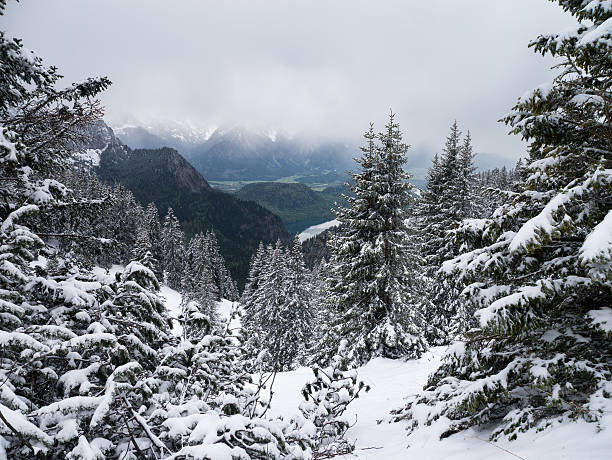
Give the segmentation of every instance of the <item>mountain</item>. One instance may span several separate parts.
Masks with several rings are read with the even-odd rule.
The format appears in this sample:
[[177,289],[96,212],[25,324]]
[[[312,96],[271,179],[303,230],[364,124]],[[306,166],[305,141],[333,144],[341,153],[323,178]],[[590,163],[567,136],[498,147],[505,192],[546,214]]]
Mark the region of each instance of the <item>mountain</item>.
[[204,130],[196,131],[192,128],[182,131],[178,127],[164,129],[148,126],[124,125],[117,128],[117,137],[125,144],[135,148],[151,148],[172,147],[180,151],[204,177],[212,181],[272,181],[291,176],[303,183],[319,183],[323,184],[340,183],[347,179],[346,171],[353,166],[351,156],[356,150],[348,145],[337,142],[321,142],[311,143],[284,135],[259,132],[240,127],[224,128],[215,129],[212,133]]
[[245,200],[252,200],[281,217],[286,229],[291,233],[298,233],[310,226],[334,219],[335,215],[330,211],[336,201],[344,204],[343,193],[349,193],[348,187],[342,186],[329,187],[321,191],[315,191],[303,184],[297,183],[263,182],[258,182],[246,185],[236,192],[235,196]]
[[[150,201],[155,203],[161,216],[165,216],[168,206],[173,208],[187,236],[212,228],[216,234],[228,267],[239,284],[243,284],[246,277],[251,256],[260,241],[271,243],[279,239],[286,240],[290,238],[279,217],[252,201],[245,201],[229,194],[212,189],[208,183],[188,161],[172,148],[150,149],[131,149],[120,142],[109,127],[102,123],[92,128],[92,141],[79,151],[98,151],[98,160],[91,162],[91,166],[100,179],[108,183],[119,183],[131,190],[138,201],[145,207]],[[81,162],[85,161],[77,155]]]
[[214,130],[201,127],[188,122],[175,121],[171,120],[149,120],[147,123],[132,120],[112,126],[116,137],[120,139],[123,143],[133,148],[143,148],[152,149],[164,147],[172,147],[188,158],[192,149],[204,144],[210,136]]

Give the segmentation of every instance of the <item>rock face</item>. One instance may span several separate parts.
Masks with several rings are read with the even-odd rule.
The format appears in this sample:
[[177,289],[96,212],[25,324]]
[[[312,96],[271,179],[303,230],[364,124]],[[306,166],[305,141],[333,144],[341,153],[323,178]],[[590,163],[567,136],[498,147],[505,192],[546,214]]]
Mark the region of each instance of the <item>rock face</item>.
[[[214,229],[229,269],[240,286],[244,285],[251,256],[260,242],[272,243],[279,239],[286,241],[290,239],[279,217],[254,202],[241,200],[229,194],[214,190],[196,169],[173,148],[147,149],[132,149],[122,144],[115,136],[111,128],[101,122],[90,127],[90,139],[83,145],[75,146],[75,161],[90,166],[100,179],[110,184],[119,183],[129,189],[143,206],[154,202],[162,218],[169,207],[172,207],[188,237],[200,231]],[[87,161],[95,156],[90,152],[98,152],[98,161]]]

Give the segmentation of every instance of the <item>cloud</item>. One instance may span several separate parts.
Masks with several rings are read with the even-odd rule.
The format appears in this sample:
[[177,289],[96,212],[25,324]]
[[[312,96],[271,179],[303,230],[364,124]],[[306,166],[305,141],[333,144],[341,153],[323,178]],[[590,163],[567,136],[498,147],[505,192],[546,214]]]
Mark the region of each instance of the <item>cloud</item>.
[[250,0],[214,1],[108,0],[104,2],[89,0],[25,1],[10,4],[2,27],[57,66],[70,82],[92,75],[107,75],[115,82],[103,99],[107,109],[107,118],[117,121],[128,116],[143,120],[148,118],[186,120],[206,126],[230,123],[285,131],[306,136],[357,141],[371,119],[381,127],[390,107],[397,112],[407,140],[419,151],[440,150],[451,122],[456,118],[464,129],[470,128],[477,150],[518,158],[525,146],[497,122],[524,91],[550,78],[552,61],[533,54],[526,46],[537,35],[565,28],[572,21],[558,7],[545,0],[480,0],[380,1],[346,0],[322,1]]

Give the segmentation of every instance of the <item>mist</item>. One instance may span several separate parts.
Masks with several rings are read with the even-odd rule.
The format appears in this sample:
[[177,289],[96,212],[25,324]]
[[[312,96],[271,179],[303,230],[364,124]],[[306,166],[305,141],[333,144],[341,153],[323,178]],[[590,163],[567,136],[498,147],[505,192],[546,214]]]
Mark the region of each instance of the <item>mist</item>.
[[357,143],[371,120],[381,129],[391,107],[397,114],[406,138],[415,151],[432,153],[441,149],[450,124],[456,119],[463,130],[471,130],[476,151],[513,160],[524,154],[525,144],[497,121],[512,107],[518,96],[550,78],[553,61],[534,54],[527,45],[541,33],[559,31],[573,21],[547,0],[385,1],[379,2],[347,0],[333,1],[194,1],[167,2],[157,1],[25,0],[20,3],[10,2],[1,28],[23,40],[26,47],[36,50],[48,64],[58,66],[67,84],[90,76],[107,75],[114,83],[103,97],[107,121],[116,125],[132,120],[142,124],[167,120],[185,122],[207,131],[216,126],[239,125],[263,131],[281,132],[314,140],[333,140]]

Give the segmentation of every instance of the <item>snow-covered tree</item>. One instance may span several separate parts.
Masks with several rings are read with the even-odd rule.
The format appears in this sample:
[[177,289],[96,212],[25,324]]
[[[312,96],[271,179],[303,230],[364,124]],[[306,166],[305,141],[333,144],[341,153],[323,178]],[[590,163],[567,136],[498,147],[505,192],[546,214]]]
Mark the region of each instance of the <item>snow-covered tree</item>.
[[163,273],[161,267],[163,260],[162,232],[161,225],[157,208],[154,203],[149,203],[146,208],[145,212],[143,226],[144,224],[144,229],[147,233],[151,246],[151,251],[153,258],[158,262],[152,268],[156,276],[159,280],[163,280]]
[[442,269],[469,282],[466,294],[477,309],[479,328],[453,347],[442,367],[431,377],[424,393],[413,399],[397,417],[411,419],[416,426],[444,417],[450,420],[445,436],[477,424],[497,424],[493,437],[505,435],[511,439],[531,428],[543,429],[553,421],[581,418],[594,422],[600,418],[612,393],[611,359],[612,287],[612,169],[612,130],[612,28],[612,6],[609,2],[558,0],[559,5],[580,21],[570,32],[541,36],[531,44],[535,51],[558,58],[560,73],[552,82],[520,98],[513,110],[504,120],[529,143],[525,180],[509,202],[498,208],[490,218],[467,221],[459,233],[472,249],[445,263]]
[[274,247],[270,246],[266,249],[261,245],[252,262],[247,288],[242,297],[245,311],[242,319],[248,352],[253,360],[260,358],[264,369],[274,371],[288,370],[294,367],[302,358],[312,339],[315,314],[309,289],[309,277],[304,265],[300,240],[296,238],[292,246],[285,249],[279,240]]
[[154,257],[152,253],[152,247],[148,232],[144,229],[139,229],[132,251],[132,260],[137,261],[147,268],[153,271],[158,266],[158,261]]
[[408,262],[411,258],[406,221],[406,209],[411,203],[411,186],[404,168],[408,146],[403,143],[399,127],[392,113],[384,131],[377,136],[372,125],[365,134],[366,146],[362,148],[363,155],[357,160],[362,170],[351,174],[354,181],[351,190],[355,196],[347,197],[348,207],[341,207],[336,211],[337,218],[343,225],[343,231],[329,241],[332,254],[329,266],[328,296],[326,303],[329,319],[318,357],[325,361],[336,355],[341,342],[347,340],[350,363],[361,364],[376,356],[396,358],[403,357],[417,357],[424,351],[426,344],[422,334],[422,317],[418,295],[412,288],[411,283],[416,274],[410,272]]
[[225,261],[221,253],[220,247],[214,231],[208,230],[205,236],[205,249],[210,271],[217,286],[219,299],[238,300],[238,291],[237,286],[226,267]]
[[[78,323],[87,319],[77,314],[80,308],[96,303],[90,291],[99,288],[99,284],[88,284],[73,274],[50,277],[43,265],[34,266],[40,254],[52,254],[44,239],[29,224],[43,219],[45,214],[60,206],[68,191],[65,186],[51,177],[65,164],[70,143],[79,137],[85,125],[100,114],[99,107],[93,98],[109,84],[108,79],[89,80],[66,89],[56,89],[60,77],[53,68],[45,68],[41,59],[23,49],[20,40],[13,39],[0,32],[0,175],[2,179],[0,186],[0,334],[0,455],[6,458],[31,458],[39,453],[50,458],[61,456],[54,453],[54,435],[42,427],[36,411],[57,398],[58,384],[66,372],[80,360],[80,354],[86,351],[86,341],[70,330],[62,321],[62,315]],[[4,11],[4,1],[0,1],[0,16]]]
[[459,248],[454,242],[451,232],[457,228],[463,220],[474,215],[477,211],[477,203],[475,199],[476,185],[473,149],[470,132],[462,139],[456,120],[451,126],[442,154],[435,156],[427,175],[427,188],[423,190],[412,215],[417,231],[414,240],[418,241],[421,251],[422,284],[426,294],[423,301],[427,328],[426,337],[430,343],[438,345],[447,343],[459,334],[471,327],[470,315],[466,304],[458,297],[464,286],[456,279],[442,275],[440,269],[443,261],[456,255]]
[[183,274],[185,251],[184,235],[179,222],[172,209],[173,208],[169,208],[163,224],[162,233],[163,265],[167,283],[171,288],[180,288]]
[[346,432],[351,425],[351,421],[344,414],[349,404],[357,398],[362,391],[367,392],[370,388],[362,381],[358,380],[356,370],[343,370],[347,368],[346,358],[341,355],[346,346],[345,341],[340,348],[340,354],[333,357],[328,367],[323,368],[313,367],[314,379],[306,383],[302,390],[304,401],[298,406],[304,417],[312,422],[316,429],[316,433],[314,437],[314,459],[330,458],[351,453],[355,447],[345,437]]

